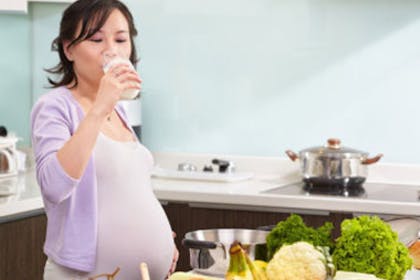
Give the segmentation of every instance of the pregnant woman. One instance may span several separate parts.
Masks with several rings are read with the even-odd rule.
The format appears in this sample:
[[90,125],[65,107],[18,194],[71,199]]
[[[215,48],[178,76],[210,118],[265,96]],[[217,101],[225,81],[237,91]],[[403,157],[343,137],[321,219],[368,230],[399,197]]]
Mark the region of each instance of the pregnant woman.
[[53,41],[53,48],[59,52],[60,63],[48,72],[56,75],[57,80],[49,79],[53,89],[39,98],[33,108],[31,117],[32,140],[36,161],[37,179],[41,189],[48,221],[44,251],[48,258],[44,272],[44,279],[86,279],[98,274],[109,273],[120,267],[118,278],[126,280],[140,279],[139,264],[144,261],[149,267],[151,280],[165,279],[175,268],[178,253],[174,244],[170,224],[159,202],[152,192],[150,177],[153,160],[151,153],[139,142],[128,123],[122,107],[117,103],[122,93],[129,89],[139,90],[142,82],[135,70],[124,63],[112,65],[105,75],[102,69],[102,57],[105,52],[124,53],[135,66],[137,58],[133,37],[137,34],[132,16],[126,6],[117,0],[79,0],[70,5],[63,13],[59,36]]

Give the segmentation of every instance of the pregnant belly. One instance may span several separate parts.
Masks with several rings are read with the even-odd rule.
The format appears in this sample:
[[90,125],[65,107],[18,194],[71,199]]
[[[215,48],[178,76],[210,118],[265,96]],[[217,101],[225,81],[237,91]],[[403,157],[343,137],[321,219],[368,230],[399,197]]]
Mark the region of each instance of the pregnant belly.
[[91,276],[103,273],[110,273],[114,271],[117,266],[121,268],[117,278],[130,280],[140,279],[139,264],[144,261],[149,267],[151,279],[159,280],[164,279],[169,270],[172,260],[174,249],[174,245],[171,229],[165,213],[157,200],[151,192],[147,197],[142,197],[141,201],[135,201],[131,199],[123,202],[115,203],[119,199],[114,197],[112,204],[104,205],[99,205],[98,230],[97,264],[94,272],[90,273]]

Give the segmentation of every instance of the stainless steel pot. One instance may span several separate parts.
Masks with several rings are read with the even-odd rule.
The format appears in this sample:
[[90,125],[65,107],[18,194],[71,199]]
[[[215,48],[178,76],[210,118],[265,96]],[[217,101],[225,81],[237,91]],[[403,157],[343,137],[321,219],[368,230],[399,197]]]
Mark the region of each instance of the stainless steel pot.
[[325,146],[320,146],[308,148],[300,151],[298,155],[290,150],[285,152],[292,161],[299,159],[304,183],[313,186],[336,186],[345,187],[360,186],[366,179],[368,172],[367,165],[375,163],[384,155],[380,154],[372,158],[368,158],[368,153],[350,148],[342,147],[340,139],[330,138]]
[[247,252],[251,259],[266,259],[266,237],[269,231],[246,229],[206,229],[186,233],[185,237],[182,241],[183,246],[189,248],[190,258],[190,264],[195,272],[205,274],[216,276],[224,276],[228,269],[230,259],[229,248],[234,241],[238,241]]

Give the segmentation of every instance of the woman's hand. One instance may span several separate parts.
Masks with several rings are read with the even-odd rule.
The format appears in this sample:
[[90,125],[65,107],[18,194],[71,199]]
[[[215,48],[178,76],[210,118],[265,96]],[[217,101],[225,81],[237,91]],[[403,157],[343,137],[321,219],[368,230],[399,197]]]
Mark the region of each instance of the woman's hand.
[[177,266],[177,262],[179,257],[179,252],[176,246],[174,246],[174,253],[171,266],[169,272],[168,276],[169,275],[170,275],[175,272]]
[[[177,264],[177,263],[179,256],[179,252],[175,244],[174,245],[174,253],[171,266],[167,276],[169,278],[170,275],[175,272]],[[176,234],[177,233],[173,232],[173,238],[176,238]]]
[[101,116],[106,116],[110,114],[119,100],[121,95],[125,90],[130,89],[136,89],[140,90],[142,81],[135,70],[126,64],[122,63],[111,66],[109,70],[105,73],[101,79],[96,98],[93,107]]

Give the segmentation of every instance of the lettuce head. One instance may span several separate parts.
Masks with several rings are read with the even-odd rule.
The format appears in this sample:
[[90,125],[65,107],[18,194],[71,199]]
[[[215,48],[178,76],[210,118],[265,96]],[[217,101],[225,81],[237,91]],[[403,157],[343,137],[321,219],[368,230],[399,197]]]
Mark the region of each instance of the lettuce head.
[[359,216],[359,217],[344,220],[341,224],[341,236],[336,240],[335,249],[333,253],[333,261],[335,266],[339,270],[349,271],[374,274],[377,277],[389,280],[403,280],[407,270],[411,269],[412,262],[407,249],[398,239],[398,235],[391,229],[390,225],[375,216]]

